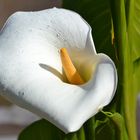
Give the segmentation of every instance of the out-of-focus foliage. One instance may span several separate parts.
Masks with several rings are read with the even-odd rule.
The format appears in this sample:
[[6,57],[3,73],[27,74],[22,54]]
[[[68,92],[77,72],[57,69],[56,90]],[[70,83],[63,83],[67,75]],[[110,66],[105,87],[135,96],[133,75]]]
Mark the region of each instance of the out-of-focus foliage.
[[96,49],[97,49],[97,52],[103,52],[107,54],[114,60],[115,55],[115,51],[111,43],[112,41],[111,30],[112,32],[111,26],[112,28],[111,20],[111,16],[110,1],[108,0],[104,1],[104,0],[67,0],[63,0],[63,7],[67,9],[73,10],[79,13],[90,25],[92,27],[93,37]]

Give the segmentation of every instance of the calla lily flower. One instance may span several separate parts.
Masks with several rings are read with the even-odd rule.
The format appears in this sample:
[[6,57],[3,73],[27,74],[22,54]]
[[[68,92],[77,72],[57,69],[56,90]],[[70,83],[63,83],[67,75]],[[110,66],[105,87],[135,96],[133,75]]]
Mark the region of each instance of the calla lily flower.
[[[12,102],[46,119],[62,130],[66,133],[77,131],[83,124],[87,120],[98,112],[111,101],[115,93],[117,82],[117,74],[115,66],[111,59],[104,54],[97,54],[94,45],[91,33],[91,28],[81,16],[74,12],[63,9],[52,8],[46,10],[34,12],[17,12],[10,16],[0,33],[0,75],[1,95],[5,97]],[[85,83],[78,85],[72,84],[67,82],[63,69],[60,53],[60,48],[66,48],[73,63],[80,75],[84,79]]]

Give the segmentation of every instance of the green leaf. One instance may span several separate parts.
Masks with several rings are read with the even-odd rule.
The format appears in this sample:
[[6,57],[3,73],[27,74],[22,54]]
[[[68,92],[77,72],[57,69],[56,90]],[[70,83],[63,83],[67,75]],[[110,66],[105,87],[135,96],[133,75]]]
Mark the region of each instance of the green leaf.
[[18,138],[18,140],[57,140],[61,139],[61,136],[62,132],[50,123],[48,121],[44,120],[40,120],[36,122],[34,122],[34,123],[30,125],[21,132]]
[[[139,73],[140,69],[140,17],[139,19],[140,15],[140,0],[131,0],[127,1],[129,2],[129,9],[127,15],[128,13],[128,36],[129,40],[128,41],[130,45],[131,49],[131,53],[133,68],[133,94],[135,94],[135,96],[133,96],[132,100],[135,104],[133,104],[133,107],[136,108],[136,100],[137,96],[140,91],[140,86],[139,82],[140,76],[140,71]],[[136,118],[136,113],[132,116]]]
[[128,137],[127,132],[125,126],[124,119],[121,114],[117,113],[115,113],[100,111],[107,116],[112,122],[114,125],[116,129],[116,133],[117,131],[116,136],[116,140],[128,140]]
[[95,140],[105,140],[103,139],[112,140],[116,140],[115,137],[115,133],[116,133],[113,125],[111,121],[106,117],[105,116],[104,120],[96,120],[96,127],[95,131],[96,129],[95,134]]
[[[128,13],[128,41],[130,46],[131,52],[132,63],[133,71],[133,89],[133,98],[132,96],[130,97],[133,104],[131,104],[133,108],[134,109],[130,112],[134,113],[131,116],[132,118],[136,118],[136,106],[137,96],[140,91],[140,0],[129,0],[129,9],[127,15]],[[136,126],[134,130],[135,132],[136,130]],[[136,125],[136,120],[135,122],[135,127]]]
[[18,138],[18,140],[85,140],[85,133],[83,127],[78,131],[75,133],[66,134],[64,133],[59,129],[49,122],[43,119],[38,121],[37,121],[33,123],[24,129],[20,134]]
[[129,3],[129,10],[127,14],[128,14],[128,33],[129,43],[131,47],[132,53],[131,51],[132,55],[132,58],[133,62],[140,58],[140,0],[130,0],[128,1]]
[[134,95],[135,93],[137,97],[137,95],[140,91],[140,84],[138,84],[139,82],[140,72],[138,72],[140,69],[140,62],[139,64],[140,58],[140,0],[130,0],[128,1],[129,3],[129,10],[127,14],[128,14],[128,36],[129,40],[128,41],[131,47],[131,52],[133,67],[133,72],[134,78],[133,76],[134,83],[133,85]]

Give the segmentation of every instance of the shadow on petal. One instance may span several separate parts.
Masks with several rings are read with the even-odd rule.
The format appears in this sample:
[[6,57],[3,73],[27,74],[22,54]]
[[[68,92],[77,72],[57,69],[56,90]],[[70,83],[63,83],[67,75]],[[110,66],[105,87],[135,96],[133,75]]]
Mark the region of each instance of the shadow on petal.
[[56,76],[64,82],[65,82],[65,76],[64,78],[63,73],[62,75],[59,71],[52,67],[48,65],[40,63],[39,66],[44,69],[50,72]]

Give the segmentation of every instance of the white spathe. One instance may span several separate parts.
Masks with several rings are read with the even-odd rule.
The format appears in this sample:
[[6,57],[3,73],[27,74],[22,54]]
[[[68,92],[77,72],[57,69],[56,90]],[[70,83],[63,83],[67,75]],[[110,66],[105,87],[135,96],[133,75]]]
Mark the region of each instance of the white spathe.
[[[91,34],[91,28],[77,13],[67,10],[54,8],[46,10],[34,12],[17,12],[9,18],[0,33],[0,83],[1,95],[18,105],[35,113],[51,122],[66,133],[72,132],[78,130],[84,122],[94,115],[102,108],[106,105],[109,104],[113,97],[117,86],[117,73],[114,64],[110,58],[103,54],[97,54],[94,45]],[[67,48],[75,65],[85,80],[89,79],[89,81],[82,85],[74,85],[63,82],[63,72],[59,50],[63,47]]]

